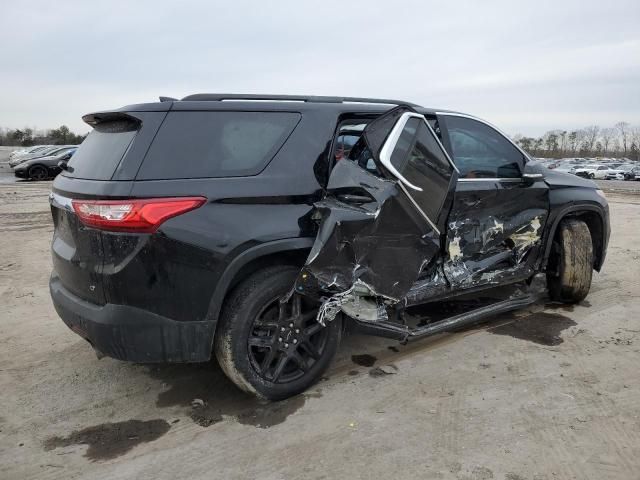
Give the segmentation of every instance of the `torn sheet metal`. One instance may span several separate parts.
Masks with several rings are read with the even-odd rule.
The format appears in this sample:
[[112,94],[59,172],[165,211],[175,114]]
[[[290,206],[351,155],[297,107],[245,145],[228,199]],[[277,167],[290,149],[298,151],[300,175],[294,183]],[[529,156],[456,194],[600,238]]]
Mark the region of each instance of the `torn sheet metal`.
[[[408,199],[399,189],[395,181],[386,180],[370,174],[351,161],[339,161],[333,170],[328,187],[329,194],[321,201],[315,204],[320,221],[319,231],[307,261],[296,280],[295,291],[324,301],[317,318],[322,323],[332,320],[340,310],[353,308],[354,302],[364,299],[366,307],[363,311],[370,311],[374,301],[376,311],[383,317],[384,305],[401,302],[421,273],[423,266],[428,264],[440,251],[439,237],[416,211]],[[370,196],[371,202],[344,201],[354,196]],[[372,315],[364,315],[375,321]]]
[[542,210],[526,210],[511,217],[489,217],[453,221],[449,225],[447,239],[447,249],[448,255],[443,265],[444,274],[454,287],[477,286],[485,284],[496,284],[502,282],[507,276],[526,276],[530,269],[525,262],[533,248],[540,244],[543,224],[547,213]]

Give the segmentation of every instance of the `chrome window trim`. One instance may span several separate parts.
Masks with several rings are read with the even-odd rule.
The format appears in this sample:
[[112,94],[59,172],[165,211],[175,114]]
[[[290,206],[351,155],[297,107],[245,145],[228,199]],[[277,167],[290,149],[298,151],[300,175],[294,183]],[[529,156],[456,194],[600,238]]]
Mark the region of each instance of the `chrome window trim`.
[[403,184],[417,191],[422,191],[422,188],[415,185],[408,181],[395,167],[391,162],[391,156],[396,146],[404,128],[409,119],[413,117],[424,118],[423,116],[408,112],[401,115],[389,134],[383,145],[379,155],[381,163],[398,179],[400,184]]
[[457,182],[480,182],[484,181],[497,182],[502,182],[519,183],[523,181],[521,177],[516,178],[506,177],[504,178],[494,177],[492,178],[459,178]]
[[412,184],[402,176],[390,162],[391,155],[404,128],[409,119],[414,118],[422,119],[431,134],[436,141],[441,151],[444,155],[450,165],[458,175],[461,173],[439,139],[437,135],[432,128],[424,115],[412,112],[405,112],[398,120],[391,131],[380,152],[380,160],[386,168],[390,170],[401,182],[413,189],[419,191],[423,189]]

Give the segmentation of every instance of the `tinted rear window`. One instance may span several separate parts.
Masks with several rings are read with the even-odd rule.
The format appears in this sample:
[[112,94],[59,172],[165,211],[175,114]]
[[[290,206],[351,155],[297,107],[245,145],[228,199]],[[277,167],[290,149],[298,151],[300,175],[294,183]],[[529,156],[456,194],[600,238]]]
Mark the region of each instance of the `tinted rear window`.
[[119,120],[105,122],[98,124],[83,142],[68,163],[69,170],[64,172],[64,175],[77,178],[96,180],[109,180],[135,137],[139,124],[133,121],[125,120]]
[[136,179],[145,180],[179,178],[197,178],[243,176],[254,175],[260,172],[277,153],[300,120],[300,114],[287,112],[170,112],[161,127],[146,156]]

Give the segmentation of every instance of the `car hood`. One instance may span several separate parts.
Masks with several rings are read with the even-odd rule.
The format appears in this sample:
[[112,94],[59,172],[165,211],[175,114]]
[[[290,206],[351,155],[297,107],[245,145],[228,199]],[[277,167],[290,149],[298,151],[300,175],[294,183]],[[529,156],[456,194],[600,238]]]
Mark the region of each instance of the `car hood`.
[[526,168],[529,173],[540,173],[544,175],[544,180],[550,188],[575,187],[598,189],[598,186],[595,182],[573,174],[558,171],[555,169],[549,169],[542,164],[536,161],[529,161]]
[[551,188],[568,187],[577,187],[597,189],[598,187],[596,183],[592,181],[579,176],[568,173],[560,172],[553,170],[548,170],[544,173],[545,177],[545,181]]

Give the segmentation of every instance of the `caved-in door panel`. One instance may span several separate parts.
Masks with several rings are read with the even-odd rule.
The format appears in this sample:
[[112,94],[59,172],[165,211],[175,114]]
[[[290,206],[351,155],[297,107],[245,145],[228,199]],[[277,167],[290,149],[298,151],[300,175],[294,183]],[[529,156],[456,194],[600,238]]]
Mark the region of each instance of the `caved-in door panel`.
[[518,180],[486,181],[459,182],[448,221],[446,245],[447,254],[444,264],[445,275],[453,287],[463,287],[502,282],[509,279],[525,278],[533,274],[533,263],[536,258],[544,225],[548,215],[548,190],[543,182],[531,185]]
[[[355,162],[342,160],[335,166],[329,182],[329,187],[333,193],[315,204],[318,216],[322,219],[314,245],[295,287],[298,292],[318,298],[325,297],[345,292],[357,284],[369,290],[369,294],[397,302],[404,296],[420,273],[423,264],[428,263],[439,251],[439,237],[415,209],[410,201],[397,187],[395,182],[377,177],[361,169]],[[370,202],[349,203],[349,199],[356,195],[369,196]]]
[[[437,222],[446,216],[442,210],[451,198],[456,178],[455,169],[425,118],[408,107],[396,107],[366,126],[361,138],[352,150],[349,159],[339,161],[331,173],[325,197],[315,204],[315,217],[319,222],[319,231],[311,252],[295,284],[295,291],[323,301],[318,317],[320,323],[333,319],[339,310],[361,318],[367,305],[372,306],[373,314],[366,316],[372,321],[383,319],[386,305],[402,301],[426,265],[431,263],[441,252],[441,240]],[[375,168],[368,169],[373,162]],[[377,175],[366,170],[376,171]]]

